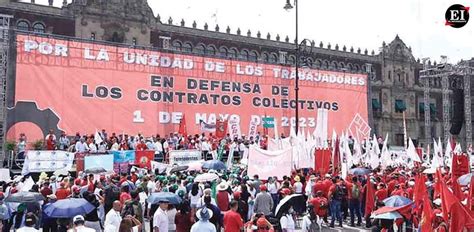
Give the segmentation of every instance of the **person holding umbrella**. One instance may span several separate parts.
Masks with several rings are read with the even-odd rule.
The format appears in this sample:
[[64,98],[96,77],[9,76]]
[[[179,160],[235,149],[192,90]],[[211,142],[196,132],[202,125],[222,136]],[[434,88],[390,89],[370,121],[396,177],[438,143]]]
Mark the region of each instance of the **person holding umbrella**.
[[74,232],[94,232],[97,230],[87,227],[84,225],[85,221],[84,217],[80,215],[78,215],[73,218],[73,222],[74,228],[71,230]]
[[42,206],[42,216],[43,232],[56,231],[57,227],[57,223],[55,218],[50,217],[45,213],[44,209],[45,209],[55,202],[57,201],[57,199],[56,195],[52,194],[47,196],[48,201],[49,202]]
[[168,207],[170,202],[166,199],[161,199],[159,202],[159,207],[156,211],[153,217],[153,223],[154,227],[153,228],[154,232],[168,232],[169,224],[169,220],[167,214]]
[[283,215],[280,219],[280,223],[282,231],[283,232],[294,232],[295,230],[295,218],[294,213],[295,213],[292,206],[290,206],[288,210]]
[[37,232],[40,230],[35,229],[35,226],[37,221],[36,216],[32,213],[27,213],[25,216],[25,226],[22,227],[16,230],[18,232]]

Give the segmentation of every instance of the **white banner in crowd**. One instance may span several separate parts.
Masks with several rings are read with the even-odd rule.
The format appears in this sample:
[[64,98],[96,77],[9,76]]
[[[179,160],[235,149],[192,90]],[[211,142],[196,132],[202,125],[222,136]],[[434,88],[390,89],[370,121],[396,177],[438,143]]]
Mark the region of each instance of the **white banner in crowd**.
[[67,169],[67,170],[71,169],[75,155],[72,153],[64,151],[28,151],[25,156],[25,160],[22,172],[22,175],[25,175],[29,173],[52,172],[61,169]]
[[291,172],[291,165],[292,152],[292,148],[290,147],[286,149],[277,151],[273,151],[263,150],[254,146],[250,146],[249,150],[248,167],[248,176],[259,175],[259,179],[266,179],[271,176],[277,176],[280,180],[285,175],[289,175]]
[[182,166],[182,165],[186,165],[190,163],[198,161],[202,159],[202,155],[200,151],[196,150],[171,150],[169,154],[169,163],[172,164],[176,164]]
[[229,120],[228,125],[228,132],[230,135],[230,136],[232,139],[236,137],[240,139],[241,138],[242,138],[241,130],[240,125],[240,121],[235,119],[231,119],[233,120]]
[[251,120],[250,123],[249,127],[249,131],[248,138],[255,138],[257,136],[258,124],[256,120]]

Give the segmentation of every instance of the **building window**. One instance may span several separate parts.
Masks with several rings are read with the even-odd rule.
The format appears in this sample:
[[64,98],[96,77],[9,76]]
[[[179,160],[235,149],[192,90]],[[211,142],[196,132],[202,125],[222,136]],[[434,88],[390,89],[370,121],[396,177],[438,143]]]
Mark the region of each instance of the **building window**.
[[395,145],[398,146],[404,146],[404,134],[395,134]]
[[261,60],[264,62],[268,62],[269,61],[269,57],[267,53],[262,53]]
[[372,100],[372,109],[375,111],[379,111],[381,109],[381,105],[379,100],[375,98],[373,99]]
[[258,57],[258,56],[257,52],[253,51],[251,51],[249,55],[249,60],[255,62],[257,61]]
[[173,41],[173,49],[177,51],[181,51],[182,49],[182,43],[179,41]]
[[229,58],[237,58],[237,50],[234,48],[233,48],[229,50],[228,55]]
[[183,52],[189,52],[189,53],[193,51],[192,45],[189,43],[185,43],[183,46]]
[[206,50],[206,54],[211,55],[215,55],[216,53],[216,48],[213,46],[209,46]]
[[96,34],[95,33],[91,33],[91,40],[96,40]]
[[278,55],[273,53],[273,54],[270,55],[269,60],[270,63],[275,63],[273,64],[277,63],[278,59]]
[[133,45],[137,45],[137,39],[136,38],[132,38],[132,43]]
[[196,53],[201,54],[205,54],[206,50],[205,46],[202,44],[200,44],[196,46],[194,50]]
[[242,50],[240,54],[239,58],[246,60],[250,59],[249,58],[249,54],[247,50]]
[[223,47],[220,47],[219,50],[219,56],[222,57],[226,57],[228,56],[228,52],[227,48]]
[[33,26],[33,31],[36,32],[41,33],[45,33],[45,25],[42,23],[38,23],[40,22],[36,23]]
[[404,112],[406,109],[406,105],[404,101],[399,99],[398,99],[396,100],[395,101],[395,112],[400,113]]
[[30,29],[30,25],[27,21],[23,20],[21,20],[17,22],[17,29],[20,30],[28,31]]

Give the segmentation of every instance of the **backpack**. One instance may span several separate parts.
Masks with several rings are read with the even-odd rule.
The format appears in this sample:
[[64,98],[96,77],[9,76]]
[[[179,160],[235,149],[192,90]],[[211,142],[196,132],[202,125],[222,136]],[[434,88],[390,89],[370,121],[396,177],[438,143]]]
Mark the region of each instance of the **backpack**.
[[352,199],[359,199],[360,195],[360,189],[358,185],[356,184],[354,184],[352,188],[352,192],[351,190],[352,195]]
[[335,190],[333,194],[333,199],[335,200],[342,201],[344,199],[345,193],[346,191],[347,193],[347,189],[345,189],[345,186],[340,185],[336,185]]
[[128,215],[134,216],[141,222],[143,222],[143,218],[142,217],[143,213],[141,205],[139,202],[130,200],[125,203],[125,206],[121,214],[122,218],[124,218]]

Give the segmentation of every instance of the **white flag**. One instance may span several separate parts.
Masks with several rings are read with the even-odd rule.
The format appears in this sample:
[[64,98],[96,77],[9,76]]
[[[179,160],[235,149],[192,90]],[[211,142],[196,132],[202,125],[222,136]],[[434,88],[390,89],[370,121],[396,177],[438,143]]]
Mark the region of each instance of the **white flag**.
[[452,170],[452,148],[451,143],[449,138],[446,147],[445,154],[443,158],[443,162]]
[[95,144],[100,145],[103,141],[103,140],[98,131],[97,132],[97,128],[95,134],[94,138]]
[[408,148],[406,149],[407,155],[412,161],[421,163],[420,157],[419,156],[414,145],[414,144],[410,137],[409,140]]
[[278,122],[276,117],[274,120],[274,136],[275,140],[279,140],[278,127]]
[[256,120],[251,120],[249,124],[250,124],[249,127],[249,131],[248,138],[251,139],[249,138],[255,139],[257,135],[257,133],[258,125]]
[[228,125],[228,131],[230,135],[231,139],[238,138],[242,138],[241,130],[240,128],[240,124],[239,120],[235,120],[235,119],[233,120],[229,120]]
[[385,168],[390,165],[391,165],[392,160],[391,159],[391,155],[389,151],[388,150],[388,144],[387,146],[388,140],[388,133],[387,133],[382,147],[381,156],[381,164],[383,168]]

